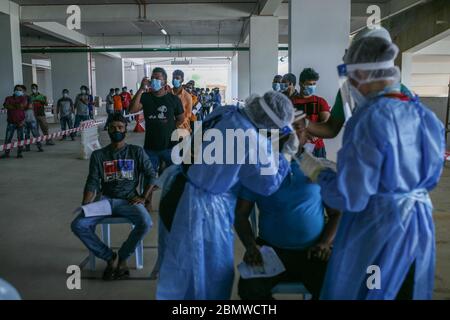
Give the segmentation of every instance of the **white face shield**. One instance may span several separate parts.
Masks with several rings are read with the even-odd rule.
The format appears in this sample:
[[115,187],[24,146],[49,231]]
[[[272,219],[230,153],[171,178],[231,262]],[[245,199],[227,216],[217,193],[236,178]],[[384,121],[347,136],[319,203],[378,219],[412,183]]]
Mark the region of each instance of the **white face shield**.
[[[346,121],[351,117],[356,107],[361,106],[367,101],[366,97],[359,91],[359,87],[364,84],[379,81],[391,81],[395,83],[398,83],[400,79],[399,77],[400,73],[393,60],[391,61],[377,62],[373,63],[343,64],[338,66],[339,88],[342,100]],[[364,79],[359,77],[357,71],[366,72],[366,76]],[[353,86],[348,79],[351,79],[358,83],[357,87]],[[384,70],[389,71],[384,76],[382,75]]]

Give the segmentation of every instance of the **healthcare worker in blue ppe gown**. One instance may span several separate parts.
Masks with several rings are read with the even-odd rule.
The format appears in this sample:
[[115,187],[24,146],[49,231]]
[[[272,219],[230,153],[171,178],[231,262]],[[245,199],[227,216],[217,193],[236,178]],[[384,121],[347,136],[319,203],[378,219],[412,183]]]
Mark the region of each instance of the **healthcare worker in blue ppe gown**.
[[[294,117],[294,110],[290,101],[283,94],[272,91],[262,97],[254,96],[248,99],[245,107],[227,106],[217,109],[207,117],[203,123],[203,132],[208,133],[209,129],[214,129],[224,138],[223,149],[223,158],[235,151],[235,158],[232,164],[207,163],[208,159],[204,159],[202,164],[192,164],[186,172],[186,183],[175,213],[170,231],[166,236],[166,247],[163,255],[156,295],[157,299],[229,299],[234,279],[234,239],[233,224],[237,189],[241,185],[261,195],[270,195],[276,191],[289,171],[288,163],[278,150],[269,148],[271,144],[265,135],[259,133],[258,129],[273,129],[281,135],[293,134],[291,124]],[[265,146],[263,155],[259,154],[256,162],[250,161],[250,151],[247,145],[239,160],[237,149],[244,146],[238,142],[231,148],[225,138],[227,129],[236,129],[249,130],[253,138],[257,138],[260,144]],[[201,145],[203,150],[210,144],[206,139]]]
[[367,37],[353,42],[344,58],[348,75],[347,88],[356,107],[347,123],[342,148],[338,153],[336,173],[320,161],[309,156],[301,158],[301,167],[306,170],[313,181],[317,180],[322,189],[323,200],[329,206],[343,212],[321,294],[321,299],[432,299],[435,264],[435,235],[432,213],[433,209],[429,193],[437,184],[443,169],[444,157],[444,129],[442,124],[432,112],[416,99],[400,93],[400,70],[393,65],[399,49],[393,43],[380,37]]

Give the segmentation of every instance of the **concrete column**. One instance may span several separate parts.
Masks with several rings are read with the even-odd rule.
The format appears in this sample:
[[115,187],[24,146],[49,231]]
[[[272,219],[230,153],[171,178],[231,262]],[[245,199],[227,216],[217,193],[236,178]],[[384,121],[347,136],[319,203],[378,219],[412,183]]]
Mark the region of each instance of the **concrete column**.
[[15,84],[22,84],[23,80],[20,32],[19,13],[19,6],[11,1],[2,1],[0,5],[0,37],[1,41],[0,52],[0,97],[4,97],[11,94]]
[[250,62],[249,57],[249,51],[239,51],[237,56],[238,60],[238,96],[237,96],[239,100],[245,100],[249,96],[250,92],[250,83],[249,66]]
[[114,58],[104,55],[99,54],[94,56],[95,62],[96,91],[98,96],[102,97],[104,101],[109,93],[109,89],[118,87],[122,88],[123,84],[123,77],[122,58]]
[[268,16],[252,16],[250,19],[250,35],[249,39],[250,43],[250,94],[263,94],[271,89],[271,85],[273,78],[278,72],[278,52],[279,24],[278,17]]
[[[336,67],[342,63],[342,58],[349,44],[351,0],[337,0],[333,1],[325,0],[292,0],[289,4],[289,70],[298,77],[303,68],[312,67],[320,74],[320,79],[318,83],[318,94],[326,99],[329,103],[333,103],[338,89],[338,79]],[[320,28],[311,28],[311,17],[320,17]]]
[[33,61],[32,56],[25,54],[22,57],[22,62],[23,62],[22,66],[23,80],[23,84],[28,88],[26,89],[30,89],[32,84],[37,82],[37,78],[36,67],[37,66],[33,65]]
[[[51,74],[51,70],[46,68],[36,68],[36,79],[35,83],[39,85],[39,91],[43,94],[47,96],[48,100],[49,103],[53,103],[53,87]],[[56,101],[61,97],[61,92],[55,97]]]
[[[229,81],[231,88],[231,99],[237,99],[238,97],[238,57],[237,53],[235,53],[231,60],[231,76],[229,80]],[[230,102],[234,103],[234,100]]]
[[53,98],[57,100],[62,94],[62,89],[67,89],[70,91],[70,95],[73,99],[80,91],[81,84],[90,87],[90,81],[91,77],[89,73],[90,71],[89,55],[86,53],[56,53],[50,55],[51,61],[51,72],[53,92]]
[[[336,67],[342,63],[342,58],[349,43],[350,24],[351,12],[351,0],[336,0],[332,1],[326,0],[291,0],[289,3],[289,70],[298,77],[303,68],[312,67],[320,74],[320,79],[318,83],[317,94],[326,99],[331,106],[334,104],[335,98],[338,91],[338,77]],[[332,160],[336,160],[336,154],[341,145],[341,138],[338,137],[334,140],[326,140],[328,158]],[[314,17],[320,20],[320,27],[311,27],[311,22]]]
[[413,58],[413,54],[411,53],[402,53],[401,68],[401,81],[406,87],[411,88],[412,83],[412,78]]

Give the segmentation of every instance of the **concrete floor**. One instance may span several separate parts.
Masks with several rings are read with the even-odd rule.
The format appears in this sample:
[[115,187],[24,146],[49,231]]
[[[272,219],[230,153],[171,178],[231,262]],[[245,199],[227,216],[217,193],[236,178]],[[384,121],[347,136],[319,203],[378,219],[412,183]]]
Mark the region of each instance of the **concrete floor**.
[[[157,230],[157,212],[153,212],[151,216],[155,224],[149,235],[145,238],[144,269],[140,271],[132,270],[132,279],[124,281],[103,282],[100,278],[105,263],[98,262],[96,272],[82,271],[81,290],[68,290],[66,286],[66,270],[69,265],[79,265],[87,256],[87,251],[82,244],[70,231],[70,224],[74,217],[71,213],[80,203],[84,184],[88,169],[88,161],[79,159],[81,151],[79,139],[74,142],[70,141],[56,142],[56,146],[45,146],[45,153],[37,153],[35,147],[21,159],[0,160],[0,276],[15,286],[24,299],[154,299],[156,282],[148,279],[156,258]],[[450,163],[447,163],[441,182],[432,195],[435,208],[435,215],[437,238],[437,263],[435,293],[435,299],[450,299],[450,201]],[[119,246],[129,230],[129,225],[112,226],[112,238],[113,246]],[[128,133],[128,142],[142,145],[144,138],[143,134]],[[243,249],[239,241],[236,241],[236,262],[240,262],[243,255]],[[100,140],[103,146],[110,140],[102,130]],[[234,286],[233,299],[237,299],[236,286]],[[134,255],[129,264],[134,267]],[[155,205],[158,199],[158,193],[155,197]]]

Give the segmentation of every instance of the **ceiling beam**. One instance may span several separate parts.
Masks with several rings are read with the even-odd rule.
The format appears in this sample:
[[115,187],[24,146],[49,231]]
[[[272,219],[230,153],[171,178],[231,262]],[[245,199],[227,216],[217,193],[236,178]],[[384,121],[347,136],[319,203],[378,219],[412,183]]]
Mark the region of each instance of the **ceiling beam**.
[[[90,38],[76,31],[68,29],[67,27],[61,24],[54,22],[35,22],[31,23],[27,23],[26,26],[30,28],[46,34],[74,45],[82,45],[87,46],[92,44]],[[105,55],[116,58],[120,58],[120,53],[104,53]]]
[[283,0],[261,0],[260,2],[259,11],[259,15],[266,16],[273,16],[280,6],[282,4]]
[[30,28],[49,35],[58,39],[68,42],[72,44],[83,45],[88,45],[88,37],[76,31],[68,29],[67,27],[59,23],[55,22],[32,22],[24,24]]
[[[94,37],[89,37],[89,44],[92,46],[143,46],[157,46],[166,47],[169,45],[175,46],[184,45],[213,45],[217,46],[218,40],[217,35],[195,36],[196,35],[188,36],[171,36],[170,40],[162,35],[160,36],[138,36],[116,36]],[[221,35],[219,38],[220,45],[234,45],[238,40],[239,36],[227,35]]]
[[[218,19],[225,20],[241,19],[250,16],[255,5],[251,3],[188,3],[186,4],[147,4],[147,20],[176,20],[180,21],[205,20],[214,20]],[[137,5],[111,4],[109,5],[80,5],[82,22],[98,22],[139,21],[139,9]],[[67,6],[61,5],[50,5],[46,6],[25,6],[21,7],[21,22],[58,21],[65,21],[68,16],[66,12]]]

